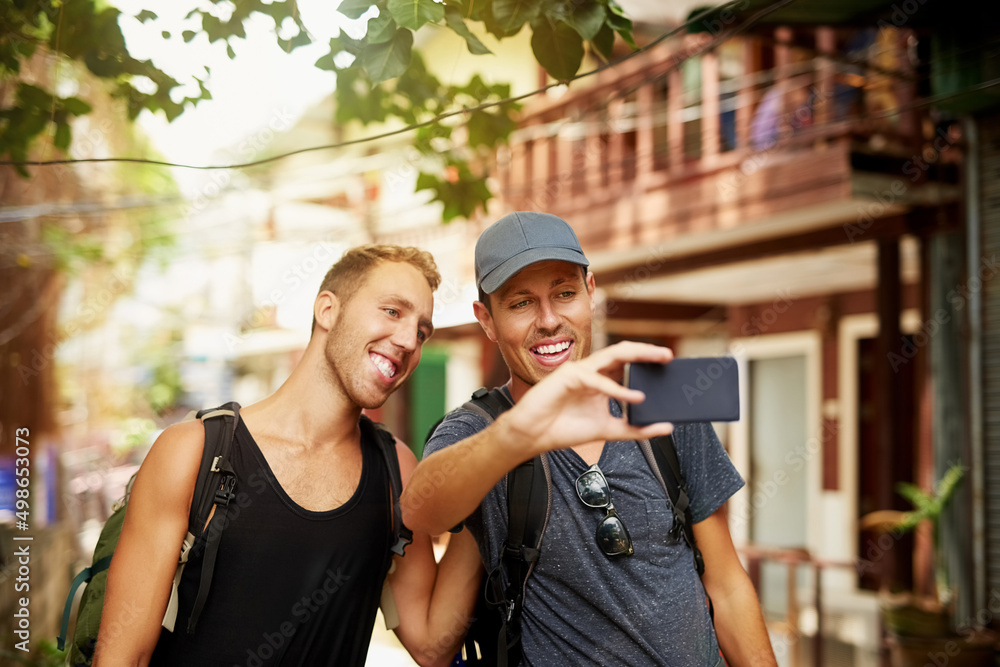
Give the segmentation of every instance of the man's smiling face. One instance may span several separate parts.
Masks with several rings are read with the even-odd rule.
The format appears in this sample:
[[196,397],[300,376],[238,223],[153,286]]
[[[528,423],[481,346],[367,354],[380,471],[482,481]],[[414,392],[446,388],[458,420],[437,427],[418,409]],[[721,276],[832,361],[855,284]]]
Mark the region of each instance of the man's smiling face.
[[550,260],[530,265],[516,274],[490,296],[491,313],[482,303],[475,303],[476,315],[490,339],[496,342],[512,376],[512,390],[516,398],[565,362],[584,358],[590,353],[592,320],[594,309],[594,281],[592,273],[585,279],[580,265],[562,261]]
[[330,331],[326,346],[326,356],[334,384],[340,387],[354,404],[367,409],[377,408],[400,386],[418,365],[423,345],[433,331],[431,316],[433,309],[433,296],[427,281],[417,269],[404,262],[383,261],[367,273],[363,282],[340,306],[336,321]]

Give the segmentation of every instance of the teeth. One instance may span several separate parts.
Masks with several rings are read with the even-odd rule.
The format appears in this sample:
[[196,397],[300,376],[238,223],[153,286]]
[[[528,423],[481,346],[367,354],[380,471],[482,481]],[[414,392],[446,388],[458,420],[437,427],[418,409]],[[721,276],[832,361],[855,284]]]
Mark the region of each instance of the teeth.
[[535,349],[538,353],[545,354],[556,354],[565,350],[570,346],[570,341],[564,341],[557,344],[545,345],[536,347]]
[[381,356],[373,353],[370,357],[376,366],[384,376],[390,378],[394,377],[396,373],[396,369],[393,363]]

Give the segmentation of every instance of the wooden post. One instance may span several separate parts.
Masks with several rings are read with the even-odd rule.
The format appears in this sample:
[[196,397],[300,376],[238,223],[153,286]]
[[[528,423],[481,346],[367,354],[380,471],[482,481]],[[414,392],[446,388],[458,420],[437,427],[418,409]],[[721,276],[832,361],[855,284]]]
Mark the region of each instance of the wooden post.
[[[880,480],[878,504],[882,509],[891,509],[895,503],[893,479],[894,452],[900,445],[899,441],[901,433],[900,394],[897,385],[895,372],[890,362],[890,355],[900,355],[900,330],[901,292],[899,238],[886,238],[878,240],[878,270],[877,301],[879,329],[876,347],[875,376],[877,414],[878,450],[876,476]],[[890,590],[896,578],[895,554],[891,552],[884,555],[881,564],[881,586]]]
[[813,563],[814,575],[814,600],[816,616],[816,632],[813,643],[813,663],[812,667],[822,667],[823,663],[823,623],[822,600],[822,576],[823,568],[822,564],[814,561]]
[[833,121],[833,110],[834,76],[835,72],[834,63],[829,57],[836,52],[836,37],[833,27],[818,27],[816,31],[816,45],[820,55],[817,70],[817,96],[814,108],[814,123],[821,126]]
[[907,42],[914,33],[909,29],[899,29],[896,42],[894,45],[896,57],[893,59],[898,69],[913,79],[895,78],[893,86],[898,106],[905,109],[899,115],[899,122],[898,129],[899,133],[911,146],[915,151],[919,148],[921,140],[921,130],[917,108],[906,108],[912,104],[916,96],[915,72],[912,64],[907,56]]
[[602,179],[603,163],[606,157],[602,143],[602,132],[605,126],[603,122],[593,115],[589,115],[586,119],[587,130],[585,141],[586,149],[586,175],[587,189],[585,196],[591,200],[603,190]]
[[532,177],[530,201],[532,210],[545,210],[549,197],[548,190],[551,173],[549,155],[549,146],[550,138],[539,136],[532,143],[533,147],[532,154]]
[[[575,167],[573,163],[573,150],[574,142],[569,135],[561,133],[551,139],[556,142],[556,164],[553,170],[556,174],[556,197],[564,203],[573,201],[572,195]],[[576,111],[570,107],[564,115],[571,123],[575,122],[577,115]]]
[[623,176],[623,160],[624,156],[622,124],[619,122],[623,115],[624,101],[619,98],[611,102],[608,107],[608,120],[607,124],[608,132],[608,152],[607,159],[610,167],[608,187],[614,189],[621,184]]
[[778,43],[774,45],[775,68],[776,78],[773,84],[782,92],[780,110],[778,116],[781,120],[779,124],[779,136],[783,129],[790,110],[789,91],[788,79],[791,62],[791,48],[783,44],[792,40],[792,30],[787,27],[777,27],[775,31],[775,38]]
[[719,154],[720,136],[720,115],[719,71],[718,56],[713,50],[704,54],[701,59],[702,71],[702,121],[701,125],[702,133],[702,146],[701,155],[704,162],[709,165],[715,162]]
[[530,196],[530,187],[528,181],[529,162],[527,158],[530,154],[530,143],[521,139],[512,142],[510,148],[510,158],[508,166],[509,178],[509,184],[508,199],[517,211],[524,208],[523,202]]
[[793,640],[790,644],[790,661],[791,667],[800,667],[801,644],[799,640],[800,634],[800,617],[797,590],[798,559],[788,558],[787,562],[787,604],[786,621]]
[[683,169],[684,155],[683,123],[681,119],[683,100],[683,89],[682,78],[679,68],[669,71],[668,78],[667,107],[668,111],[668,133],[670,170],[672,175],[679,175]]
[[636,182],[642,184],[653,171],[654,157],[655,150],[653,132],[654,120],[653,115],[654,111],[653,84],[647,84],[638,89],[636,99]]
[[[759,96],[757,89],[752,85],[748,83],[741,86],[738,95],[738,105],[736,113],[737,149],[747,149],[750,145],[750,133],[751,123],[754,111],[754,106]],[[759,52],[759,40],[752,37],[745,37],[743,42],[744,62],[743,75],[745,80],[749,76],[760,71]]]

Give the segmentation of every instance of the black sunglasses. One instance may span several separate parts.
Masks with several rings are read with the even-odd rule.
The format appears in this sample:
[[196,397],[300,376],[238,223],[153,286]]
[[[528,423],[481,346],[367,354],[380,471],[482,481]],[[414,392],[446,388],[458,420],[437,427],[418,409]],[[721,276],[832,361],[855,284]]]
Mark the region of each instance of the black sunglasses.
[[576,483],[576,490],[579,497],[584,504],[592,508],[606,509],[607,513],[604,519],[598,524],[595,535],[599,547],[606,556],[633,555],[634,551],[632,542],[625,524],[618,516],[611,501],[609,484],[599,466],[595,464],[577,478]]

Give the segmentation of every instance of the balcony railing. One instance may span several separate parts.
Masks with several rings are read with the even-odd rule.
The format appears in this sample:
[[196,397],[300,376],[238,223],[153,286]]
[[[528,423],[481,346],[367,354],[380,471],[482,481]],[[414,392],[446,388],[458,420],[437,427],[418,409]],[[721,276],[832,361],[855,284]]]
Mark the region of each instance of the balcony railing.
[[[805,161],[834,147],[844,155],[857,151],[905,157],[919,154],[934,137],[929,117],[913,104],[917,87],[907,51],[906,31],[878,32],[869,44],[825,27],[810,32],[813,48],[803,50],[801,30],[793,42],[791,29],[778,28],[772,46],[755,37],[725,44],[717,50],[683,60],[683,53],[696,53],[703,36],[689,35],[679,43],[650,50],[527,110],[509,147],[497,156],[504,200],[508,208],[545,210],[569,217],[590,212],[626,198],[681,186],[680,197],[686,197],[681,184],[783,162],[778,156],[799,153]],[[807,182],[795,184],[800,191],[809,190]],[[704,197],[702,190],[690,196]]]

